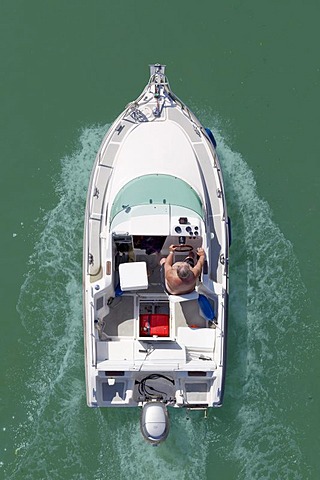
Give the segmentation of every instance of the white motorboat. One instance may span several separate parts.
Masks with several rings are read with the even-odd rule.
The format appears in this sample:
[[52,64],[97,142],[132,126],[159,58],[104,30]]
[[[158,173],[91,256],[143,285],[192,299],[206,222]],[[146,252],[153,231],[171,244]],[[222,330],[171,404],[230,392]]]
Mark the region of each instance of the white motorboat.
[[[230,236],[223,181],[214,138],[210,130],[204,128],[188,107],[173,94],[166,77],[164,64],[150,65],[150,80],[138,99],[128,105],[112,125],[102,141],[92,172],[87,199],[85,220],[83,272],[84,333],[87,405],[91,407],[142,407],[141,432],[150,443],[157,444],[168,436],[169,426],[167,407],[194,409],[205,409],[222,406],[224,390],[226,363],[228,286],[228,256]],[[161,276],[160,259],[168,257],[170,245],[174,245],[174,262],[183,261],[190,251],[202,247],[206,253],[202,272],[193,291],[180,295],[170,295]]]

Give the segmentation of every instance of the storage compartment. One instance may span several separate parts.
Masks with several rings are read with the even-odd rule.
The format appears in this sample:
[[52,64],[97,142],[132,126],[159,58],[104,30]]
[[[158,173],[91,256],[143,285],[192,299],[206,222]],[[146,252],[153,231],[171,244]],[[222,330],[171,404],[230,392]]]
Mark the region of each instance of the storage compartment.
[[120,285],[122,291],[139,290],[144,290],[148,288],[148,281],[146,263],[144,262],[129,262],[127,263],[122,263],[119,265]]
[[140,329],[139,327],[141,337],[151,337],[155,336],[162,337],[169,337],[169,315],[165,314],[141,314],[140,317]]

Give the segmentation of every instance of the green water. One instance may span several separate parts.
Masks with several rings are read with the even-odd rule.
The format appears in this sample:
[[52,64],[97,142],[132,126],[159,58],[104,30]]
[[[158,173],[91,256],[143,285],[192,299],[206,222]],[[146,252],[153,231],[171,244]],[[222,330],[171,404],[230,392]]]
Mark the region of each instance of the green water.
[[[5,479],[55,479],[90,480],[138,478],[187,479],[318,479],[320,475],[319,396],[319,272],[320,262],[318,131],[319,121],[319,2],[201,1],[95,1],[4,0],[0,1],[1,207],[1,386],[0,475]],[[84,379],[81,290],[81,255],[84,207],[88,180],[97,148],[110,123],[131,99],[137,97],[148,79],[148,63],[166,62],[171,87],[215,134],[226,186],[229,214],[232,219],[233,242],[230,254],[230,313],[227,381],[224,405],[204,419],[201,413],[172,412],[170,438],[158,448],[152,448],[140,438],[138,410],[94,410],[86,408]]]

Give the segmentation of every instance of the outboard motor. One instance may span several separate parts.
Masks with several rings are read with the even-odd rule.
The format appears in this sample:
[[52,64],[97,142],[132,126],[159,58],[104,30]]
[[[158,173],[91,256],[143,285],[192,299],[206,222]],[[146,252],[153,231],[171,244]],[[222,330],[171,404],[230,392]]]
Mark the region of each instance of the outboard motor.
[[158,445],[158,444],[166,439],[168,435],[169,431],[169,418],[166,405],[164,403],[157,401],[150,401],[143,406],[140,421],[140,426],[143,437],[149,442],[154,445]]

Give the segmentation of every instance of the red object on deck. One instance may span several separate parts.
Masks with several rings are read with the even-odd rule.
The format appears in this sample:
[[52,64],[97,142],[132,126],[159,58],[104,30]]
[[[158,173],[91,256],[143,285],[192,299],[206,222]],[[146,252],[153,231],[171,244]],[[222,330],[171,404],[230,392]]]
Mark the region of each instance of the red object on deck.
[[140,314],[140,336],[151,337],[149,336],[169,337],[169,315],[165,314]]

